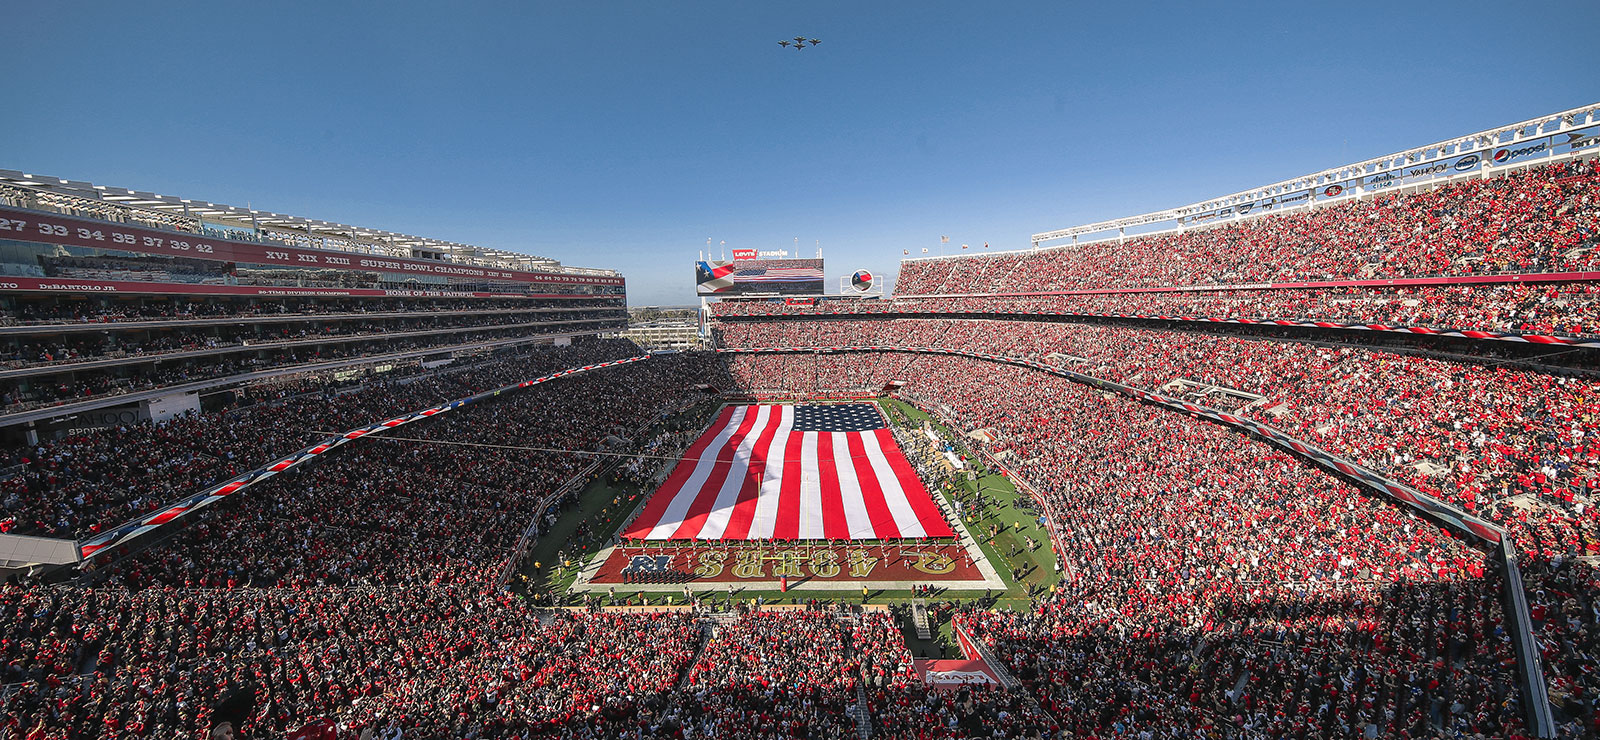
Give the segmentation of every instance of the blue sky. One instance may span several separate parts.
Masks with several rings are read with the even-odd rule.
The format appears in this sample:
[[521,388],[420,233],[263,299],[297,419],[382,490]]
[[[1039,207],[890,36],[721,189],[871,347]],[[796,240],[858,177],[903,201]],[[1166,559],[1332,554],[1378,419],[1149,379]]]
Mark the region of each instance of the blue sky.
[[[618,268],[628,276],[634,305],[692,302],[692,262],[708,237],[733,247],[825,249],[830,285],[859,267],[892,274],[904,249],[938,248],[938,237],[1000,249],[1025,248],[1032,233],[1179,204],[1599,100],[1593,42],[1600,2],[1299,3],[655,2],[474,3],[23,3],[9,9],[0,40],[8,50],[7,114],[0,118],[0,167],[265,209],[550,256],[570,264]],[[818,48],[783,50],[775,41],[799,34],[824,39]]]

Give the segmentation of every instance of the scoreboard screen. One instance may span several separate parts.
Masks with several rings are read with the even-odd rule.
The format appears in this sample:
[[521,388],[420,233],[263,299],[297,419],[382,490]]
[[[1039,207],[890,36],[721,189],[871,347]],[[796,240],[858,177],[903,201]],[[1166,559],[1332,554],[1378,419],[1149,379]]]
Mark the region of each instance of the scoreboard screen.
[[821,294],[824,290],[824,271],[822,259],[746,259],[729,261],[702,260],[696,263],[697,294],[701,295],[800,294]]

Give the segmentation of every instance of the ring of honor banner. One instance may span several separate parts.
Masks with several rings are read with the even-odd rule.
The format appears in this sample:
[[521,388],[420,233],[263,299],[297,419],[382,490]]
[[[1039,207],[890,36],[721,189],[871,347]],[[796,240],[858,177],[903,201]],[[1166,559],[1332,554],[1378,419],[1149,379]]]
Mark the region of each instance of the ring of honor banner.
[[728,405],[692,446],[623,535],[629,540],[881,540],[955,537],[954,532],[897,445],[875,404],[803,405]]

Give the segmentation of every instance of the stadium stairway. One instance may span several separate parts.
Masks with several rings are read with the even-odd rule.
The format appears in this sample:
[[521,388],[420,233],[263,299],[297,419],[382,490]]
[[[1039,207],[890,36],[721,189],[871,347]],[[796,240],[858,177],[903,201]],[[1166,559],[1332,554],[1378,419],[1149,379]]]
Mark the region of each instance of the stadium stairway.
[[859,740],[869,740],[873,734],[869,707],[863,681],[858,681],[856,685],[856,702],[853,712]]
[[687,665],[677,684],[677,689],[684,690],[689,688],[695,669],[712,639],[714,638],[716,627],[711,621],[702,621],[700,625],[700,640],[699,645],[694,656]]
[[928,613],[925,600],[919,598],[912,603],[912,618],[917,637],[921,640],[932,640],[932,635],[928,617]]

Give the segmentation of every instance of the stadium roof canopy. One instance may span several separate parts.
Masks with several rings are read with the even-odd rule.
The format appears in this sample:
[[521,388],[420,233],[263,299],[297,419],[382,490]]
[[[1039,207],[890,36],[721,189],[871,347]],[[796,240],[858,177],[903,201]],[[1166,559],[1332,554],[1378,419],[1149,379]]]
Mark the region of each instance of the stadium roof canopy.
[[161,213],[260,229],[293,232],[345,241],[375,253],[406,257],[417,256],[415,252],[434,253],[451,262],[496,267],[616,276],[617,271],[563,266],[555,259],[332,222],[197,200],[25,173],[14,170],[0,169],[0,183]]

